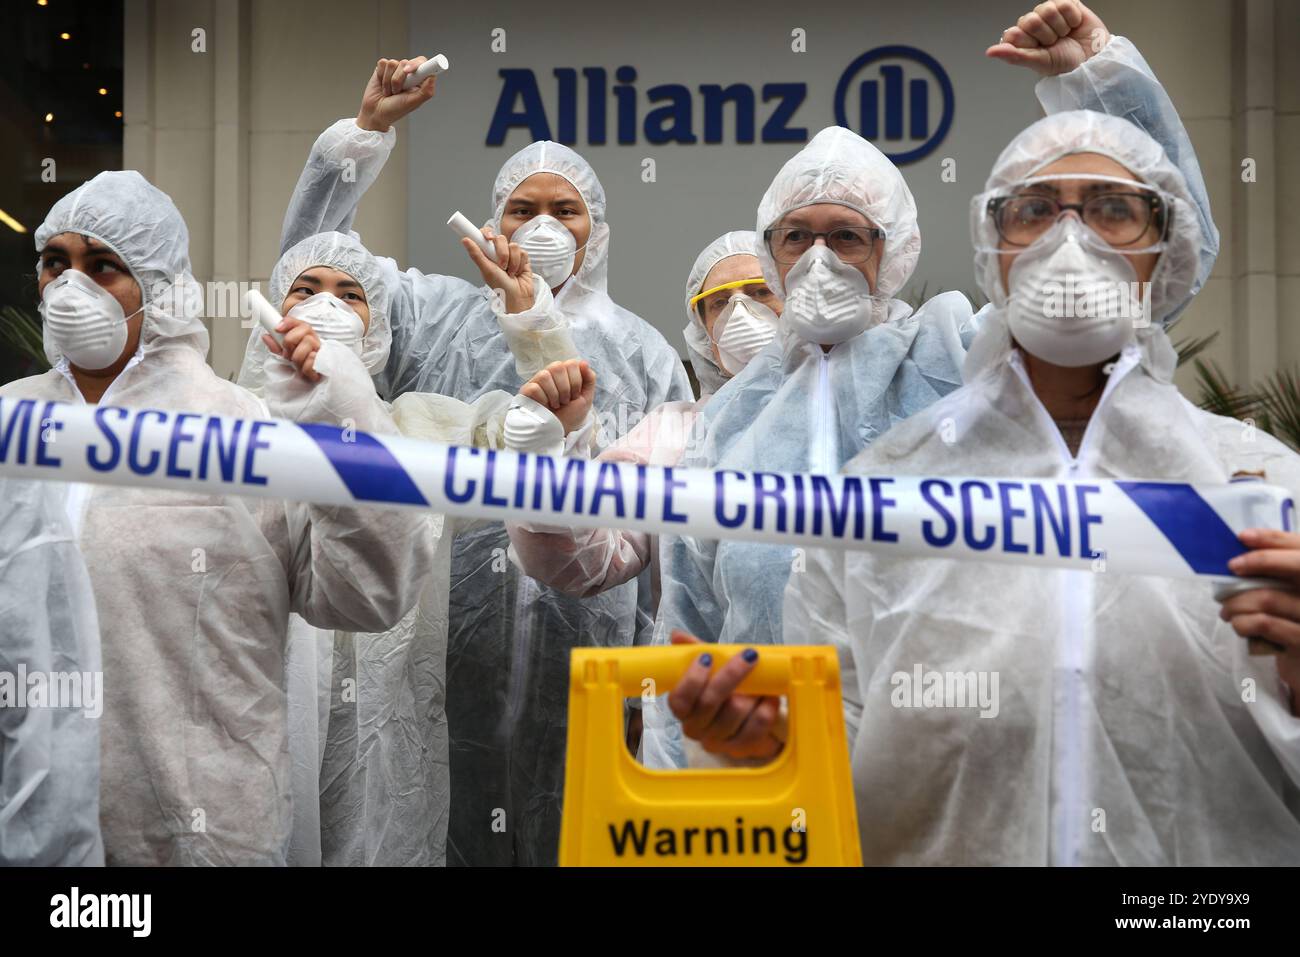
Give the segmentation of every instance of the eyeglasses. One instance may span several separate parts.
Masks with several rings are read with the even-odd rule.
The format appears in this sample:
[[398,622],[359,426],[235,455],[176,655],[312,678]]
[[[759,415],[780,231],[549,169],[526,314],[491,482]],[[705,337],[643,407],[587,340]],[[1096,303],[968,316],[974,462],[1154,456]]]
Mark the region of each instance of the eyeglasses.
[[1127,246],[1140,241],[1154,223],[1163,236],[1167,223],[1166,207],[1160,195],[1153,191],[1133,189],[1091,195],[1081,203],[1064,203],[1051,194],[1031,192],[990,198],[987,208],[1000,238],[1011,246],[1027,246],[1050,228],[1065,210],[1074,210],[1086,225],[1113,246]]
[[855,226],[841,226],[822,233],[800,227],[771,228],[764,232],[764,238],[769,252],[775,261],[782,264],[794,264],[819,238],[825,240],[827,246],[845,263],[861,263],[871,258],[876,241],[885,239],[885,232],[877,227]]
[[721,313],[732,297],[715,294],[736,289],[744,289],[744,293],[757,301],[766,303],[775,298],[763,277],[755,277],[730,282],[702,291],[688,301],[688,306],[698,308],[702,317],[715,316]]

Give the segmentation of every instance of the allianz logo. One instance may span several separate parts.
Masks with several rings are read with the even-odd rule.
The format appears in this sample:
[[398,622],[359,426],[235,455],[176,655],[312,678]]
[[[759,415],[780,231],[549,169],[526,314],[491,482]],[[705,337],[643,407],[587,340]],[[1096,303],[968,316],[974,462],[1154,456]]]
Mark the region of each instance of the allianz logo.
[[[499,70],[501,85],[486,137],[486,146],[502,146],[510,130],[523,129],[531,140],[550,139],[569,145],[706,144],[795,143],[807,142],[810,128],[799,124],[799,115],[811,93],[807,82],[767,82],[757,88],[745,83],[701,83],[696,89],[674,82],[639,89],[637,68],[625,64],[612,70],[599,66],[554,68],[549,78],[532,69],[506,68]],[[871,49],[853,60],[840,75],[832,100],[835,121],[872,141],[895,163],[904,164],[921,159],[939,146],[951,127],[954,109],[953,86],[944,68],[931,55],[911,46],[893,45]]]

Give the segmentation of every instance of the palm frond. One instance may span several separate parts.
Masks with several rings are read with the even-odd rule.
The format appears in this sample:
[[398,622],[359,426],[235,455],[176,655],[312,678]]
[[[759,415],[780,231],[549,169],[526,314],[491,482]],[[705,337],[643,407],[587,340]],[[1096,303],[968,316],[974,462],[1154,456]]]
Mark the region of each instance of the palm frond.
[[1257,398],[1260,411],[1267,419],[1268,425],[1260,424],[1263,428],[1295,449],[1300,449],[1300,378],[1294,370],[1279,370],[1265,380],[1258,388]]
[[1217,339],[1220,332],[1216,331],[1206,336],[1200,337],[1192,337],[1174,342],[1173,344],[1178,356],[1177,363],[1179,367],[1193,360]]
[[49,370],[50,366],[44,352],[42,325],[38,313],[33,309],[25,309],[13,306],[0,307],[0,340],[18,354],[34,363],[39,371]]
[[1229,382],[1226,375],[1216,363],[1195,358],[1194,362],[1200,394],[1198,404],[1201,408],[1216,414],[1241,419],[1253,417],[1258,411],[1258,397],[1250,393],[1240,390]]

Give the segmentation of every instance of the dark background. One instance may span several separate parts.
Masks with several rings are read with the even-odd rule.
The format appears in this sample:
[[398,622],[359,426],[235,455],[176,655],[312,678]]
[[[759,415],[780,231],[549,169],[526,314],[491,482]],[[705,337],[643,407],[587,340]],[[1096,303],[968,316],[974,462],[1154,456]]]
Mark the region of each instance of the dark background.
[[[0,209],[25,229],[22,233],[0,220],[0,383],[40,371],[45,364],[14,341],[12,334],[20,312],[35,320],[36,290],[34,232],[56,200],[99,171],[122,167],[123,107],[123,3],[119,0],[45,0],[6,0],[0,8],[0,34],[6,41],[6,54],[0,62]],[[42,181],[47,158],[54,161],[54,182]]]

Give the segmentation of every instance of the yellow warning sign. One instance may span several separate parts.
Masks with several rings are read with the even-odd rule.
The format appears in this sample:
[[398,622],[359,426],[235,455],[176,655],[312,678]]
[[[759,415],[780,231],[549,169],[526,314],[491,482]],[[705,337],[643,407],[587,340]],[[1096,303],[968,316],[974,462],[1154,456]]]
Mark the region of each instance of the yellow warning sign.
[[[624,699],[666,694],[703,651],[698,644],[628,648],[581,648],[572,650],[565,788],[559,863],[572,866],[858,866],[861,860],[835,649],[829,646],[763,646],[757,665],[737,690],[743,693],[787,696],[789,733],[786,747],[774,761],[761,767],[654,771],[636,762],[623,740]],[[715,671],[747,646],[709,646]]]

